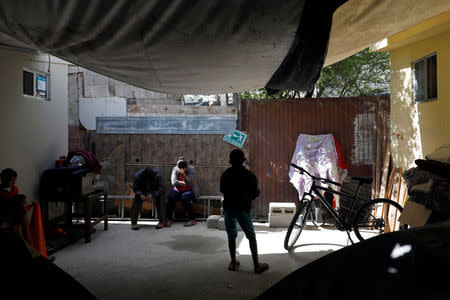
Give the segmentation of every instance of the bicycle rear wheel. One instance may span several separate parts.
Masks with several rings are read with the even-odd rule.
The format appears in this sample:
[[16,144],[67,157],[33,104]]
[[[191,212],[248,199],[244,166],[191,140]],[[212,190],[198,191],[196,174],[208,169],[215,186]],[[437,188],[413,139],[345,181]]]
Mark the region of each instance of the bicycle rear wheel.
[[374,234],[382,234],[406,228],[399,223],[399,218],[403,209],[398,203],[388,199],[381,199],[372,200],[362,205],[355,215],[353,222],[353,227],[355,234],[360,241],[364,240],[366,233],[370,236]]
[[311,200],[301,203],[292,220],[287,231],[286,236],[284,242],[284,248],[287,250],[291,250],[298,239],[304,227],[307,217],[307,215],[310,211],[311,204]]

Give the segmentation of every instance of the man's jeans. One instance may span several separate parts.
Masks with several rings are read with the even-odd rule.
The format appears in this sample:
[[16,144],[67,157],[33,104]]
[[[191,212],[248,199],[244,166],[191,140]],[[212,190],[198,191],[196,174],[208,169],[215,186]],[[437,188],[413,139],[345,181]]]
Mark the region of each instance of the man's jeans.
[[192,203],[195,199],[195,194],[191,190],[183,192],[175,191],[177,190],[172,189],[169,194],[168,196],[167,205],[167,215],[168,219],[172,220],[176,202],[177,201],[181,200],[183,204],[185,210],[188,214],[189,216],[189,220],[194,220],[195,218],[193,212],[193,207]]

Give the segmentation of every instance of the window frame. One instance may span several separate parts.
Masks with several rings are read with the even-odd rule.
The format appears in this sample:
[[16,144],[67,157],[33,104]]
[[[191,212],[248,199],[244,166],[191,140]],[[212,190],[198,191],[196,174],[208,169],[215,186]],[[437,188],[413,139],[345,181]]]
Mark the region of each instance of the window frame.
[[[22,95],[27,98],[37,99],[40,100],[51,101],[51,78],[50,73],[46,72],[38,71],[27,67],[23,67],[22,70]],[[24,72],[28,72],[33,74],[33,95],[25,94],[23,83]],[[38,75],[46,78],[46,93],[45,97],[40,95],[39,93],[38,86]]]
[[[437,81],[437,52],[434,52],[412,62],[413,78],[413,99],[414,103],[424,103],[438,100],[438,96],[437,89],[438,86]],[[434,56],[436,61],[435,66],[435,71],[434,69],[435,74],[436,96],[432,98],[429,98],[428,91],[428,83],[429,79],[428,68],[428,59]],[[423,69],[423,80],[422,84],[423,88],[424,99],[417,99],[416,86],[417,79],[416,78],[416,63],[424,62]]]

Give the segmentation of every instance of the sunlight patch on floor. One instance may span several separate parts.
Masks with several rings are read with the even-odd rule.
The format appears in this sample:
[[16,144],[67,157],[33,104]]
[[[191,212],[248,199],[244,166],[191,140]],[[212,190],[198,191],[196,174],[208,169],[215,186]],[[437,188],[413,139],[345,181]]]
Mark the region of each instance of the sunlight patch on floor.
[[[350,244],[346,233],[336,230],[333,226],[323,227],[316,227],[311,224],[308,224],[303,231],[292,252],[296,253],[305,252],[330,251],[336,251]],[[288,228],[269,228],[268,223],[266,227],[262,226],[255,226],[259,254],[284,254],[289,253],[284,247],[284,239]],[[248,241],[244,235],[237,246],[237,250],[240,255],[249,255],[251,254]],[[357,238],[352,234],[352,239],[356,242]],[[241,231],[239,234],[243,234]]]

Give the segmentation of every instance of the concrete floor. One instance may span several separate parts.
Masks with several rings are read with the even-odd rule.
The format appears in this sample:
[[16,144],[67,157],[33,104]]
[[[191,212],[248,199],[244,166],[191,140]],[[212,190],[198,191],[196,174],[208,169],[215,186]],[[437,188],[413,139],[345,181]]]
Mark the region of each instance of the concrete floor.
[[128,222],[110,222],[109,231],[103,231],[103,224],[96,225],[96,231],[92,236],[92,243],[85,244],[83,239],[54,253],[56,264],[75,278],[99,299],[253,299],[291,272],[312,261],[346,246],[349,242],[346,233],[338,231],[333,228],[317,228],[309,225],[303,232],[293,252],[289,253],[283,248],[283,244],[286,228],[270,228],[264,223],[255,223],[260,261],[270,264],[270,269],[262,274],[254,274],[248,241],[241,231],[237,240],[238,256],[241,266],[238,272],[228,271],[229,256],[225,231],[207,228],[206,222],[199,222],[196,226],[185,228],[182,222],[177,222],[170,228],[156,230],[154,226],[156,222],[140,222],[141,228],[137,231],[132,231]]

